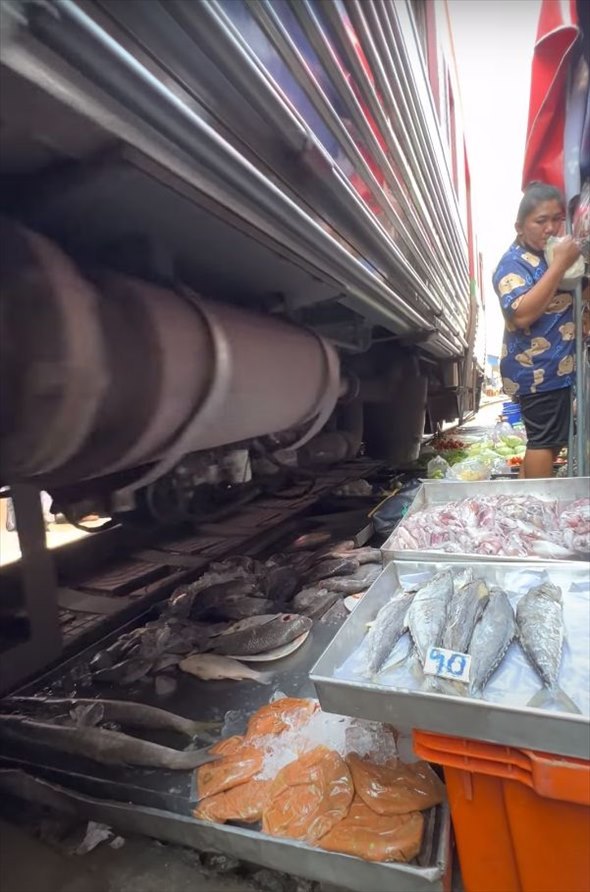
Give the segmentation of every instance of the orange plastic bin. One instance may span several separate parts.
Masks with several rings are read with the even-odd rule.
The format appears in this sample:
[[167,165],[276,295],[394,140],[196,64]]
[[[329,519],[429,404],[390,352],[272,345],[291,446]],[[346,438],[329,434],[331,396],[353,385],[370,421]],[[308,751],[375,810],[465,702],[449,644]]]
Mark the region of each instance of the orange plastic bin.
[[543,753],[418,731],[414,731],[414,747],[417,755],[444,768],[447,791],[463,880],[466,892],[590,892],[590,762]]

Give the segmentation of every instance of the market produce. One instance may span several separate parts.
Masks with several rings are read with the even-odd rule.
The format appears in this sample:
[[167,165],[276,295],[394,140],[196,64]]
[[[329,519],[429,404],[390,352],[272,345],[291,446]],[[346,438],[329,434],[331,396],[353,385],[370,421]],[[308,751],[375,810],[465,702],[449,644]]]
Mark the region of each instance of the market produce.
[[266,806],[263,811],[262,828],[265,833],[276,836],[298,839],[312,844],[316,843],[348,814],[354,795],[354,789],[348,765],[340,755],[324,746],[318,746],[280,770],[270,788]]
[[319,846],[324,850],[360,857],[367,861],[384,862],[409,862],[417,856],[420,850],[424,826],[424,819],[422,813],[416,811],[401,815],[379,815],[365,804],[358,795],[353,801],[348,815],[319,841]]
[[380,724],[323,713],[315,700],[280,697],[259,709],[249,720],[245,734],[227,738],[210,749],[220,760],[197,770],[198,804],[194,811],[195,818],[220,823],[235,821],[252,824],[260,821],[263,832],[278,837],[295,839],[326,850],[348,854],[374,861],[408,861],[416,857],[421,848],[424,823],[422,812],[442,802],[445,786],[425,762],[407,764],[397,757],[396,731]]
[[407,621],[411,637],[420,662],[423,666],[429,647],[440,646],[447,622],[448,606],[453,594],[453,576],[449,570],[443,570],[417,591],[408,610]]
[[321,618],[327,611],[341,596],[339,592],[330,592],[326,589],[322,588],[318,585],[314,585],[299,592],[293,600],[292,605],[293,610],[314,620]]
[[193,814],[197,818],[222,824],[228,821],[237,821],[249,824],[256,823],[262,820],[262,814],[267,802],[272,781],[253,779],[225,791],[220,792],[200,801]]
[[398,594],[382,607],[376,617],[366,637],[366,646],[368,659],[367,666],[368,675],[374,675],[380,672],[398,640],[407,629],[406,618],[408,610],[414,597],[414,592],[403,592]]
[[[347,594],[365,591],[381,573],[381,552],[371,547],[356,548],[353,540],[333,542],[330,536],[323,533],[304,534],[295,549],[274,554],[264,561],[238,555],[216,562],[194,582],[182,585],[159,609],[159,617],[123,635],[92,658],[87,668],[94,682],[127,687],[145,679],[167,673],[158,683],[159,692],[174,688],[173,674],[182,662],[181,671],[212,681],[229,678],[263,682],[267,675],[250,671],[236,663],[214,661],[212,654],[240,659],[279,659],[287,655],[283,649],[302,644],[315,621],[342,624],[348,615],[342,602]],[[308,550],[312,544],[319,544],[317,551]]]
[[479,696],[494,673],[501,663],[517,633],[516,623],[512,607],[506,594],[502,589],[494,588],[490,590],[489,599],[482,616],[475,626],[468,651],[471,656],[471,669],[469,693],[473,696]]
[[489,596],[489,591],[486,583],[481,579],[459,579],[455,576],[452,595],[447,605],[447,616],[442,641],[442,646],[447,649],[462,653],[466,652],[476,624],[483,612]]
[[210,764],[204,765],[197,771],[197,786],[199,799],[203,799],[225,791],[251,780],[262,770],[264,759],[263,751],[252,741],[246,737],[233,737],[211,748],[209,753],[216,758]]
[[[436,570],[418,589],[407,611],[408,638],[404,642],[405,632],[398,626],[390,639],[383,638],[383,660],[378,675],[378,684],[460,696],[482,697],[493,676],[504,664],[513,641],[518,640],[520,648],[513,650],[499,689],[494,690],[493,699],[520,699],[530,707],[559,709],[570,712],[580,712],[580,707],[559,685],[565,631],[562,592],[544,573],[545,581],[530,585],[540,574],[538,568],[491,571],[483,564],[481,575],[475,564],[467,568],[451,567]],[[388,607],[407,594],[401,587],[391,601],[380,609],[362,643],[339,670],[357,677],[367,675],[367,662],[372,655],[369,645],[374,628],[380,629]],[[585,711],[588,654],[582,655],[580,642],[576,641],[570,654],[568,683]],[[584,625],[580,628],[581,642],[588,636],[588,600],[581,595],[578,581],[572,588],[572,609],[579,611],[573,621]],[[517,590],[515,610],[506,590],[488,582],[489,574],[508,577]],[[545,686],[531,698],[530,686],[535,684],[533,673],[525,668],[527,661]],[[426,678],[420,670],[433,648],[436,652],[426,669]],[[521,698],[517,687],[523,684],[523,693]],[[413,643],[413,649],[405,647],[403,643]]]
[[28,714],[37,714],[41,712],[47,714],[62,715],[80,707],[100,708],[100,715],[98,721],[112,722],[125,726],[147,728],[157,730],[161,729],[172,730],[192,738],[202,733],[219,728],[219,722],[207,722],[191,720],[165,710],[150,706],[146,704],[124,701],[101,699],[28,697],[18,696],[3,699],[2,704],[4,708]]
[[307,617],[295,614],[278,613],[252,617],[231,625],[211,640],[210,648],[213,652],[225,655],[234,655],[245,658],[249,655],[254,655],[269,651],[291,642],[310,629],[313,621]]
[[474,497],[432,506],[409,514],[397,527],[390,541],[390,548],[400,550],[432,550],[451,553],[559,558],[590,550],[590,498],[564,504],[554,499],[545,500],[532,496],[501,495]]
[[193,654],[179,662],[179,670],[204,680],[219,680],[226,679],[239,680],[248,679],[263,684],[270,684],[273,677],[272,673],[259,672],[246,666],[237,660],[216,654]]
[[31,742],[59,752],[83,757],[105,765],[130,765],[171,770],[190,770],[216,760],[217,756],[205,749],[179,751],[108,729],[93,727],[70,726],[38,721],[12,715],[0,715],[0,737],[27,743]]
[[396,758],[384,764],[377,764],[369,758],[362,758],[352,752],[347,758],[357,795],[374,811],[382,815],[399,815],[430,808],[441,803],[444,797],[444,785],[428,763],[421,761],[407,764]]
[[563,610],[561,589],[550,582],[546,582],[529,590],[518,603],[516,614],[519,639],[524,650],[544,684],[544,688],[535,695],[528,705],[545,708],[549,703],[555,703],[564,711],[579,712],[578,707],[559,686],[558,682],[562,656],[564,636]]
[[247,728],[247,737],[252,738],[281,734],[289,730],[300,728],[307,724],[311,718],[319,709],[317,701],[304,698],[282,697],[263,706],[250,718]]

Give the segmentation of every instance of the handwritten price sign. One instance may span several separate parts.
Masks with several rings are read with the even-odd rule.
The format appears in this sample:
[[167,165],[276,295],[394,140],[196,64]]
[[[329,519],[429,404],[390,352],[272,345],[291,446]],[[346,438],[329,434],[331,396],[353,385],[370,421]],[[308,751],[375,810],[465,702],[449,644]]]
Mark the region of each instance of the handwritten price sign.
[[461,653],[438,647],[431,647],[427,654],[424,669],[425,674],[431,675],[467,683],[469,680],[471,661],[471,655]]

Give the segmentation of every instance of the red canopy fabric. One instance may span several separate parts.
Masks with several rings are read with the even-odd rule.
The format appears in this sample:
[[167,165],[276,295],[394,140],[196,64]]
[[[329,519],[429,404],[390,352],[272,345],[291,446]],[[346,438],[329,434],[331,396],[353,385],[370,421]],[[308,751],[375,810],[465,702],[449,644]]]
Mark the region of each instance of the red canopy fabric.
[[567,77],[572,50],[580,32],[575,0],[542,0],[538,29],[533,56],[529,113],[523,175],[523,189],[531,180],[538,180],[552,184],[563,190],[564,185],[563,166],[563,142],[566,107]]

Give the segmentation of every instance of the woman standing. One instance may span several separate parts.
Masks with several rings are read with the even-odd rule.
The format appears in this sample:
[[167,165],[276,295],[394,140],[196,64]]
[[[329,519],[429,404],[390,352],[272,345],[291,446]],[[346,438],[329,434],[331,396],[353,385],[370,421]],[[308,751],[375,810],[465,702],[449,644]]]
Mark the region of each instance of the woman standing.
[[555,246],[550,264],[546,260],[544,252],[548,239],[559,234],[564,223],[565,207],[562,193],[552,186],[534,181],[525,189],[518,211],[515,227],[518,237],[503,256],[493,276],[493,283],[506,322],[500,369],[505,393],[519,402],[528,440],[521,475],[528,478],[544,478],[553,476],[553,463],[558,453],[568,442],[571,406],[571,387],[575,377],[575,330],[572,294],[561,289],[560,283],[566,272],[579,256],[579,249],[572,237],[566,237]]

